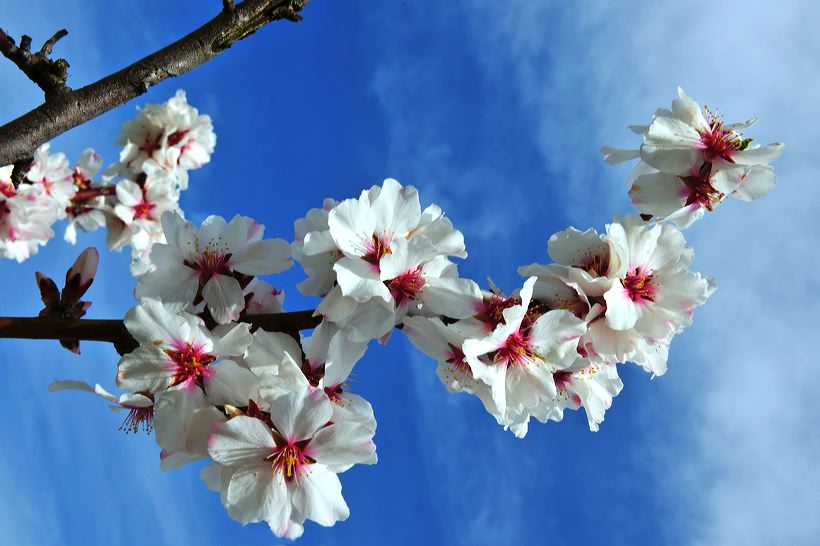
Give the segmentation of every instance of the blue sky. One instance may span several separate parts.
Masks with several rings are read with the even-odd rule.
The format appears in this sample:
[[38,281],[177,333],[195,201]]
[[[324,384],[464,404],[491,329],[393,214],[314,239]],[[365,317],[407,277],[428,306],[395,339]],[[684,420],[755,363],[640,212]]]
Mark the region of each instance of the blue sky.
[[[347,198],[389,176],[419,188],[423,203],[438,202],[464,233],[471,257],[461,265],[462,274],[480,281],[488,275],[508,290],[520,284],[516,266],[546,259],[546,238],[569,225],[602,228],[612,215],[631,211],[623,182],[630,167],[609,168],[600,160],[599,145],[637,146],[625,125],[646,122],[656,107],[669,105],[679,84],[699,102],[719,106],[729,119],[761,118],[748,132],[760,142],[784,141],[787,149],[775,166],[781,183],[774,193],[754,203],[729,203],[685,232],[696,251],[695,269],[718,279],[719,290],[672,346],[668,374],[652,381],[640,369],[621,368],[625,386],[598,433],[588,432],[584,415],[569,414],[562,423],[533,426],[523,441],[501,430],[473,397],[447,395],[430,362],[398,334],[387,347],[373,346],[356,370],[355,390],[370,400],[377,414],[379,465],[352,469],[341,477],[352,517],[330,530],[308,524],[302,544],[812,544],[820,534],[820,438],[817,433],[820,398],[814,394],[819,361],[812,347],[820,317],[816,150],[820,42],[815,28],[820,6],[811,2],[638,3],[459,0],[448,2],[314,2],[307,7],[303,24],[272,24],[191,74],[156,86],[144,97],[58,138],[53,146],[74,158],[89,145],[113,162],[116,133],[138,104],[164,101],[180,87],[214,122],[219,141],[211,163],[193,175],[181,202],[189,217],[249,215],[266,224],[269,236],[292,237],[292,222],[326,197]],[[153,438],[118,433],[120,417],[90,395],[46,392],[51,379],[75,378],[112,387],[117,356],[109,346],[86,343],[79,358],[50,343],[3,340],[6,410],[0,413],[4,461],[0,475],[0,539],[9,544],[106,544],[139,541],[167,544],[278,544],[264,525],[239,526],[198,479],[199,465],[163,474]],[[63,26],[71,32],[55,49],[71,63],[69,85],[82,86],[176,39],[216,13],[220,2],[31,0],[23,4],[0,0],[0,25],[12,34],[31,33],[37,44]],[[24,265],[0,262],[0,315],[34,315],[39,309],[33,271],[61,275],[84,246],[103,246],[102,234],[81,236],[77,249],[57,239]],[[120,318],[133,303],[127,256],[103,251],[89,318]],[[40,103],[41,93],[8,62],[1,62],[0,117],[8,120]],[[298,267],[273,280],[287,292],[286,308],[303,309],[316,305],[293,288],[302,275]]]

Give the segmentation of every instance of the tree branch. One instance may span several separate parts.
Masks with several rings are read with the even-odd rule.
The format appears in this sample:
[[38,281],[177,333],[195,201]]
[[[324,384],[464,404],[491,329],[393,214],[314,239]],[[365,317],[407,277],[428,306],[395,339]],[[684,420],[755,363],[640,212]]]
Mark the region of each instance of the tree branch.
[[[209,22],[181,39],[123,69],[81,89],[69,90],[47,97],[43,105],[0,127],[0,166],[14,163],[31,155],[38,146],[71,129],[146,92],[148,88],[168,78],[183,74],[208,61],[236,42],[252,34],[270,22],[282,19],[296,22],[302,19],[299,13],[310,0],[246,0],[229,10],[225,9]],[[53,37],[43,47],[40,53],[49,52],[57,38]],[[0,34],[0,50],[4,38],[9,41],[6,33]],[[24,45],[31,47],[29,38],[18,50]]]
[[31,52],[31,37],[23,35],[20,42],[20,47],[16,46],[13,39],[0,28],[0,52],[9,59],[31,80],[41,88],[45,94],[46,101],[52,100],[70,90],[66,85],[68,62],[64,59],[51,60],[49,57],[56,42],[68,34],[67,30],[61,29],[45,42],[40,51],[35,53]]
[[[0,317],[0,338],[43,339],[90,341],[98,341],[112,343],[120,355],[130,352],[139,345],[126,329],[122,320],[78,319],[67,319],[52,317]],[[283,313],[248,315],[243,320],[251,325],[252,330],[260,328],[267,331],[290,333],[317,327],[321,320],[321,316],[313,317],[314,310]]]

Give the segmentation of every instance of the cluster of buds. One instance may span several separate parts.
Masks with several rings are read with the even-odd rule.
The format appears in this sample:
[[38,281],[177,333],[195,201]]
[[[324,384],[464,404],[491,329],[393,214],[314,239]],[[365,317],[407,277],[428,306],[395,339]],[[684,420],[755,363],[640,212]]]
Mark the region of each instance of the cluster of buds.
[[[436,204],[422,210],[417,190],[391,179],[363,191],[357,199],[328,200],[295,223],[295,240],[264,239],[264,226],[247,217],[209,217],[198,228],[172,209],[161,214],[160,232],[133,269],[140,301],[125,317],[124,324],[139,346],[119,360],[116,383],[128,392],[118,398],[102,388],[71,381],[54,383],[53,389],[75,388],[97,394],[128,412],[124,429],[154,428],[163,470],[198,460],[210,460],[200,475],[210,489],[217,491],[230,516],[243,524],[265,521],[278,537],[297,538],[309,519],[327,527],[349,516],[338,475],[356,464],[375,464],[375,418],[371,404],[350,390],[349,375],[373,339],[385,344],[395,329],[401,329],[415,346],[438,362],[437,374],[448,391],[474,394],[500,425],[523,438],[531,420],[560,422],[566,409],[584,409],[591,430],[596,431],[623,384],[616,367],[631,361],[656,377],[666,372],[670,342],[693,320],[694,309],[706,302],[715,289],[714,281],[690,270],[694,255],[680,231],[729,194],[748,200],[770,190],[775,176],[764,162],[779,153],[782,145],[755,148],[706,110],[706,114],[681,91],[671,111],[659,110],[649,126],[634,129],[645,136],[640,151],[607,151],[608,162],[640,157],[631,194],[642,214],[617,217],[601,232],[569,228],[548,238],[549,263],[521,266],[522,286],[508,295],[492,284],[485,290],[470,279],[460,278],[453,258],[466,258],[464,238]],[[148,107],[124,132],[130,140],[121,165],[143,172],[201,160],[201,148],[169,149],[190,133],[158,132],[150,125],[163,111]],[[283,293],[258,277],[285,271],[296,260],[309,277],[297,286],[303,294],[322,298],[315,312],[318,325],[308,334],[251,330],[254,314],[282,312]],[[176,189],[188,183],[177,178]]]
[[19,187],[12,185],[12,166],[0,168],[0,252],[2,256],[23,262],[54,236],[52,226],[57,220],[66,219],[65,240],[75,245],[78,231],[94,231],[103,226],[108,227],[108,246],[115,251],[130,245],[135,259],[147,255],[153,242],[164,242],[159,220],[165,211],[181,212],[179,205],[180,192],[188,187],[188,170],[198,168],[209,161],[216,140],[210,119],[187,104],[183,91],[162,105],[149,105],[123,127],[117,143],[123,146],[119,160],[100,173],[102,159],[93,149],[85,150],[73,168],[64,153],[51,154],[48,143],[37,149]]

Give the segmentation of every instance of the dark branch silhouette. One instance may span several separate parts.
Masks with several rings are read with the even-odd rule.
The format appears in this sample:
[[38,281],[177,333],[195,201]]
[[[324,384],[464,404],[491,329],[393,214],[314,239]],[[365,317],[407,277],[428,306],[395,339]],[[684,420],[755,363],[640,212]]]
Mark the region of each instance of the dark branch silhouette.
[[[24,36],[18,48],[5,32],[0,31],[0,52],[14,61],[47,95],[43,105],[0,127],[0,166],[15,164],[30,157],[38,146],[71,129],[146,92],[150,87],[168,78],[183,74],[205,63],[238,41],[252,34],[270,22],[283,19],[296,22],[302,19],[299,13],[310,0],[246,0],[228,9],[234,2],[224,2],[222,11],[206,24],[179,40],[119,71],[80,89],[72,90],[65,85],[68,63],[64,60],[51,61],[48,57],[55,42],[65,35],[63,30],[57,33],[35,54],[30,53],[31,39]],[[27,68],[27,63],[37,65],[36,74]]]
[[[126,329],[122,320],[78,319],[68,319],[53,317],[0,317],[0,338],[45,339],[87,341],[98,341],[112,343],[120,355],[130,352],[139,345]],[[267,331],[288,333],[292,335],[298,331],[315,328],[321,320],[322,316],[313,316],[313,310],[282,313],[253,315],[245,316],[242,321],[250,324],[252,330],[260,328]]]
[[39,52],[31,53],[32,38],[25,35],[21,37],[19,48],[13,39],[0,28],[0,52],[14,63],[23,73],[43,90],[47,101],[52,100],[70,89],[66,86],[68,63],[65,59],[53,60],[49,58],[55,43],[68,34],[67,29],[61,29],[45,42]]

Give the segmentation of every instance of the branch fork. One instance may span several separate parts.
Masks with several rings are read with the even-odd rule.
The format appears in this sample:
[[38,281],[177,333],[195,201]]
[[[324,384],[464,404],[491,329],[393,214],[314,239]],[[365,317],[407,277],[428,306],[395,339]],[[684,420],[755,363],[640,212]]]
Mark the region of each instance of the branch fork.
[[69,64],[65,59],[59,58],[55,60],[50,58],[54,45],[69,33],[66,29],[61,29],[45,42],[38,52],[31,52],[32,37],[25,35],[21,36],[20,45],[16,45],[15,40],[0,28],[0,52],[14,63],[26,76],[44,91],[46,102],[71,90],[66,85]]

